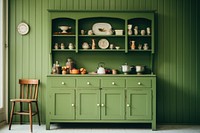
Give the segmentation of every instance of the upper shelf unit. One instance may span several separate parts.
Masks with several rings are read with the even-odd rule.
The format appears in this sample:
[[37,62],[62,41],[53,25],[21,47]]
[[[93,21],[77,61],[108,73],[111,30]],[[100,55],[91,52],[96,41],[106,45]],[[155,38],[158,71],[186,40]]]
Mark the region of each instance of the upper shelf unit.
[[154,20],[154,12],[152,11],[141,12],[127,11],[123,12],[119,11],[106,11],[108,12],[100,11],[86,11],[82,12],[78,11],[53,11],[49,10],[50,14],[49,14],[51,21],[50,26],[51,32],[51,40],[50,38],[51,50],[52,52],[69,51],[75,52],[110,51],[122,51],[126,53],[129,52],[149,52],[154,53]]

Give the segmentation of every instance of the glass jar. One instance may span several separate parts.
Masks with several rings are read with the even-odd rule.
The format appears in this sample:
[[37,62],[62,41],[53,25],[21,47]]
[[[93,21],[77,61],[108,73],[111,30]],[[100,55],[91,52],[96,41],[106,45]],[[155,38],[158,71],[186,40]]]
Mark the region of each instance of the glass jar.
[[66,63],[66,67],[70,69],[71,71],[75,66],[75,64],[71,58],[68,58]]

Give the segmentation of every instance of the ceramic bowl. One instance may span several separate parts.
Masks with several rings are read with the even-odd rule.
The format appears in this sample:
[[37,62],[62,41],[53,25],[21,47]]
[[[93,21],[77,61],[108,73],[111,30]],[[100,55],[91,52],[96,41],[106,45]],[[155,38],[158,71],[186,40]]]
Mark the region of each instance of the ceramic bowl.
[[59,26],[59,27],[62,31],[62,33],[67,33],[67,29],[68,30],[72,28],[68,26]]

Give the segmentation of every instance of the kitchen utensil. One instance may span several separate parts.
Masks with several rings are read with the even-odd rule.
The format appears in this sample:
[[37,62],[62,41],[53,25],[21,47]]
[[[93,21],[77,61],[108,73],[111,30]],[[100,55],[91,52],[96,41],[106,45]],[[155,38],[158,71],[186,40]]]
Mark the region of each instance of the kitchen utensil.
[[95,23],[92,27],[93,33],[96,35],[111,35],[112,33],[110,30],[112,29],[111,25],[108,23]]
[[142,66],[138,65],[139,66],[135,66],[137,74],[142,74],[144,72],[145,68],[146,67]]
[[97,74],[105,74],[106,72],[105,71],[105,67],[104,69],[105,64],[102,62],[101,61],[98,65],[97,72]]
[[59,27],[62,31],[62,33],[67,33],[67,29],[68,30],[72,28],[68,26],[59,26]]
[[130,66],[126,63],[125,64],[121,66],[121,69],[124,74],[128,74],[131,70],[132,67]]
[[98,45],[101,49],[105,49],[109,47],[109,43],[107,39],[101,39],[100,41],[99,39]]

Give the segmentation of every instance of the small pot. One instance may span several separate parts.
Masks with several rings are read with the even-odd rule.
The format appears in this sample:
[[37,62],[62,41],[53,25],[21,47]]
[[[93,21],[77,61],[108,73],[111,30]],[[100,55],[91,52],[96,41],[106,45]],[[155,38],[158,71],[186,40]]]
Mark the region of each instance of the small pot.
[[132,67],[130,66],[126,63],[125,64],[121,66],[121,69],[124,74],[128,74],[131,70]]
[[145,68],[144,66],[135,66],[137,74],[142,74],[144,72]]

